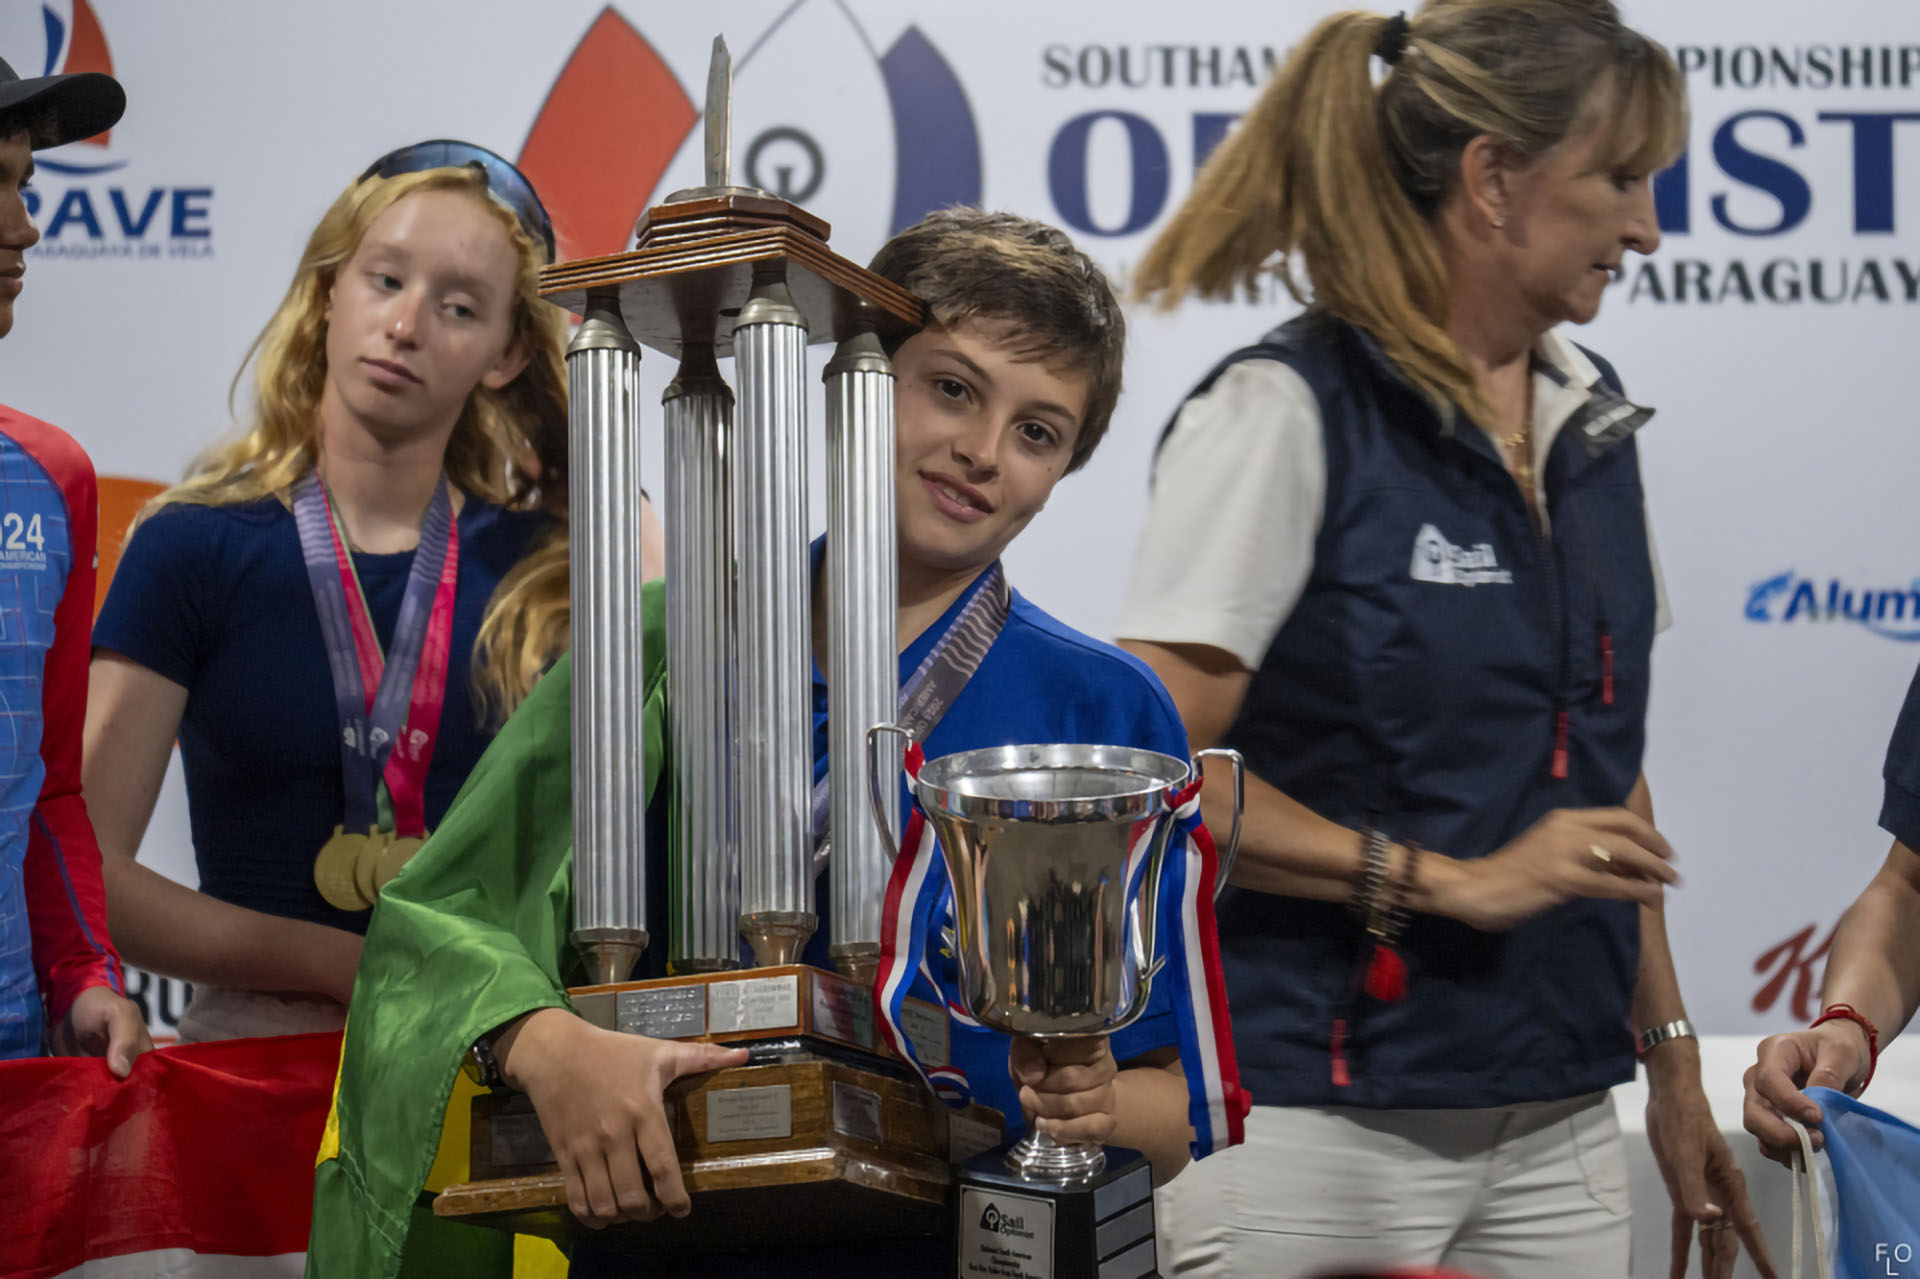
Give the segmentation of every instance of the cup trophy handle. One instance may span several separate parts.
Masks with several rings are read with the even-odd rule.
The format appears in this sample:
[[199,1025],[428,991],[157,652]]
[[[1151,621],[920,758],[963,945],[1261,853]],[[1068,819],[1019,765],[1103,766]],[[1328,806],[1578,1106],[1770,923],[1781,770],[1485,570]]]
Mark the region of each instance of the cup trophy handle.
[[1200,773],[1202,762],[1210,757],[1227,759],[1232,767],[1234,797],[1233,816],[1226,848],[1219,858],[1216,875],[1215,896],[1216,900],[1225,892],[1237,854],[1241,832],[1245,790],[1245,768],[1243,756],[1237,751],[1225,748],[1208,748],[1197,753],[1193,762],[1194,772]]
[[872,814],[891,857],[897,856],[900,850],[900,840],[893,830],[887,814],[886,788],[890,783],[887,775],[897,769],[884,769],[879,741],[882,735],[897,735],[910,744],[916,743],[913,733],[905,727],[894,724],[876,724],[869,728],[866,735],[869,790]]

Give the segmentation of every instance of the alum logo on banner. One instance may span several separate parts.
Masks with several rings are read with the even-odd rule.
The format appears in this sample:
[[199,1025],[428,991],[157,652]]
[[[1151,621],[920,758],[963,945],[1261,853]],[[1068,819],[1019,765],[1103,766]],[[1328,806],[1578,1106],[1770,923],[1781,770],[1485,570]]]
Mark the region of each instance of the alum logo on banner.
[[[211,185],[139,178],[132,154],[114,138],[128,127],[124,121],[109,133],[36,155],[37,180],[24,196],[42,234],[29,256],[38,259],[127,260],[211,258],[213,251],[213,189]],[[92,71],[114,75],[115,69],[105,32],[89,0],[51,0],[31,4],[15,2],[0,13],[0,45],[21,76]]]
[[1903,585],[1879,585],[1850,583],[1836,576],[1821,580],[1802,576],[1790,570],[1751,585],[1744,614],[1749,622],[1764,624],[1793,624],[1823,622],[1850,623],[1884,639],[1920,643],[1920,576]]
[[[736,57],[735,182],[758,186],[797,203],[815,200],[838,174],[866,196],[874,187],[873,168],[891,163],[893,200],[881,239],[934,209],[982,199],[982,164],[976,123],[964,89],[949,62],[916,25],[908,25],[884,46],[842,5],[823,0],[804,0],[787,8],[762,32],[727,32]],[[650,201],[667,193],[662,180],[698,160],[700,117],[694,98],[640,30],[610,4],[599,13],[557,74],[517,159],[552,210],[561,259],[622,251],[630,245],[635,222]],[[822,108],[818,95],[765,94],[786,107],[768,115],[757,89],[787,68],[802,76],[816,73],[820,47],[838,47],[846,55],[872,64],[876,108],[890,117],[892,148],[887,154],[885,120],[852,119],[847,136],[830,136],[815,120],[845,111],[837,98]],[[803,38],[812,57],[800,66],[787,59],[785,42]],[[829,203],[838,223],[851,214]],[[617,166],[603,162],[610,153],[623,157]]]

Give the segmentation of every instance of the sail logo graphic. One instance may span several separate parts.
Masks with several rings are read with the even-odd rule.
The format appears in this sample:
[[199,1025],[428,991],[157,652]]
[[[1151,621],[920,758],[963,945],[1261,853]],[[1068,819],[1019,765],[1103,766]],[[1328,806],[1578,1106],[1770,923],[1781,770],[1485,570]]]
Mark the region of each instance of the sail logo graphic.
[[1812,622],[1850,622],[1879,637],[1906,642],[1920,642],[1920,576],[1903,586],[1854,586],[1835,576],[1822,582],[1787,571],[1751,585],[1744,615],[1748,621],[1762,624]]
[[[213,255],[213,189],[210,185],[134,180],[132,157],[113,141],[117,129],[36,155],[36,183],[25,192],[28,210],[41,230],[41,240],[28,254],[37,259],[202,259]],[[114,65],[104,29],[88,0],[48,0],[33,6],[21,5],[7,14],[0,31],[10,55],[23,49],[15,68],[25,75],[91,72],[114,74]]]
[[[840,0],[798,0],[760,33],[726,32],[735,56],[733,182],[763,188],[832,218],[839,251],[859,258],[930,210],[957,203],[979,203],[983,189],[980,144],[971,106],[949,62],[914,24],[884,34],[861,24]],[[700,185],[703,171],[700,108],[667,61],[617,8],[609,4],[594,19],[549,88],[516,161],[533,182],[553,217],[560,260],[625,251],[640,213],[675,189]],[[892,169],[891,202],[873,200],[875,173]],[[822,59],[835,66],[833,92],[822,92]]]

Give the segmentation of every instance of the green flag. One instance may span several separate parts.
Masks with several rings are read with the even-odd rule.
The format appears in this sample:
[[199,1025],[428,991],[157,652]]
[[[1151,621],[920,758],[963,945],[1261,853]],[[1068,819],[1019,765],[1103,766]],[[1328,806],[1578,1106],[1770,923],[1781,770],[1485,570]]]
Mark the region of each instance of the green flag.
[[[563,657],[535,688],[487,750],[429,842],[381,894],[367,934],[350,1007],[332,1119],[319,1166],[306,1274],[317,1279],[391,1279],[399,1265],[418,1197],[433,1163],[460,1062],[475,1039],[528,1011],[567,1004],[566,986],[580,966],[570,942],[572,888],[570,658]],[[661,768],[665,696],[663,584],[655,581],[642,588],[646,786],[652,792]]]

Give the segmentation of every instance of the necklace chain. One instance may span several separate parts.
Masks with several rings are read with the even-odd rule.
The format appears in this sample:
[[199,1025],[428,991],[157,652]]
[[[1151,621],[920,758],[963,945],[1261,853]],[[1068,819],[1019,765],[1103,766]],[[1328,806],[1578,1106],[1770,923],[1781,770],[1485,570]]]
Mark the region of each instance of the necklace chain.
[[1513,472],[1530,506],[1535,498],[1533,434],[1533,381],[1529,370],[1522,410],[1522,429],[1497,437],[1511,456]]

